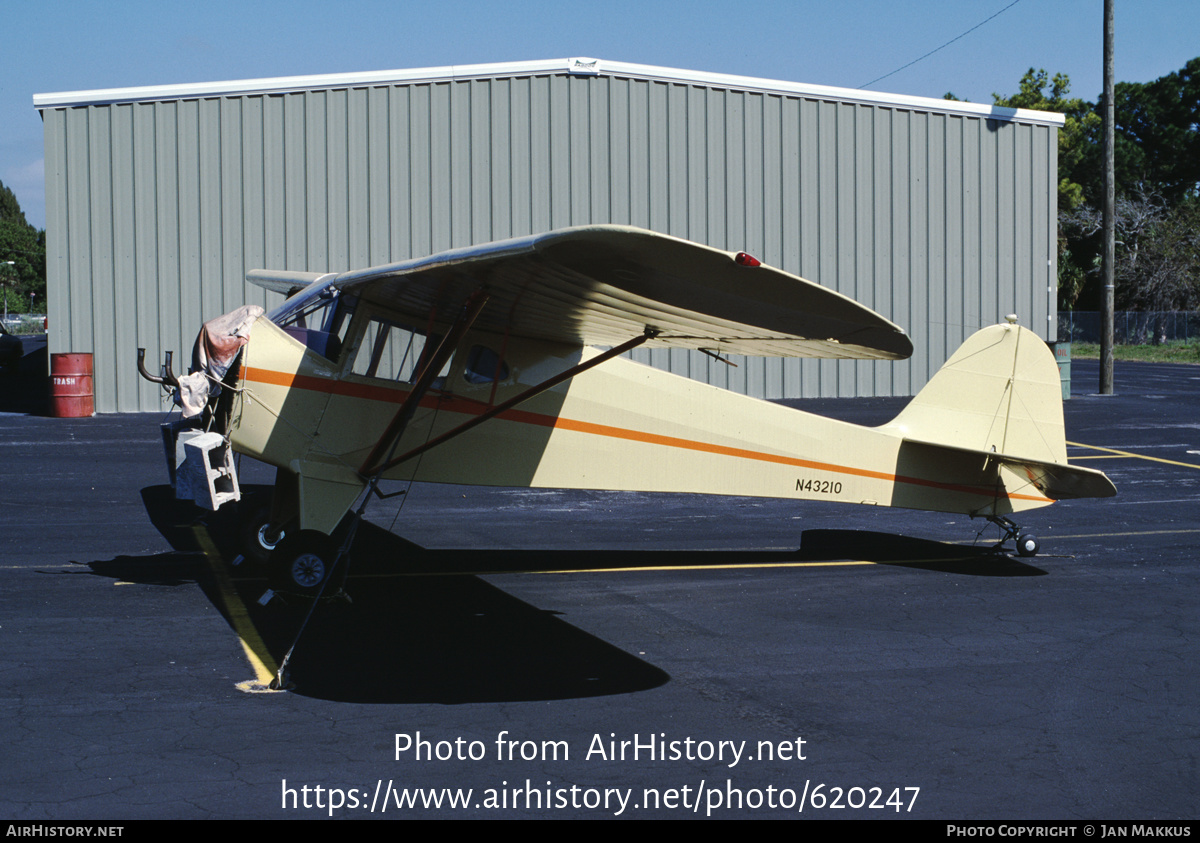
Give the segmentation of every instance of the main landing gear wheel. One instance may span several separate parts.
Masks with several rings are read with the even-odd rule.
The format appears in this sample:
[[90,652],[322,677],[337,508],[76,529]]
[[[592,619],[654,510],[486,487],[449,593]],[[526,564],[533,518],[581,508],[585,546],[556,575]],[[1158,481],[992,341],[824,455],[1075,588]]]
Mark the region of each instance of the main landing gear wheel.
[[266,554],[267,556],[275,550],[279,543],[287,534],[283,531],[275,531],[271,529],[269,521],[265,521],[259,524],[253,535],[252,540],[256,551]]
[[282,530],[272,530],[268,517],[264,515],[248,521],[243,525],[242,534],[242,547],[245,556],[253,562],[260,564],[267,563],[271,558],[273,553],[286,536],[286,532]]
[[275,589],[282,592],[314,597],[320,595],[324,585],[324,595],[331,596],[336,590],[334,582],[325,583],[333,576],[341,578],[334,568],[339,547],[330,537],[317,531],[301,530],[287,534],[279,541],[271,555],[272,582]]
[[239,548],[246,559],[256,564],[266,564],[279,543],[286,535],[285,530],[272,530],[270,521],[271,509],[269,503],[255,505],[251,503],[246,514],[242,515],[238,526]]

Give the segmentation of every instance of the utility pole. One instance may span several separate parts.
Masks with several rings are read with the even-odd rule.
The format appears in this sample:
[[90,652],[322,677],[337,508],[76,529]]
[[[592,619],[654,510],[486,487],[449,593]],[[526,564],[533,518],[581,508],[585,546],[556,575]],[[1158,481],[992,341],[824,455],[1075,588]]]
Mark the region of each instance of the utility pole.
[[1102,275],[1103,293],[1101,303],[1100,372],[1099,394],[1113,395],[1113,370],[1115,263],[1115,170],[1114,141],[1115,137],[1114,72],[1114,0],[1104,0],[1104,44],[1103,95],[1104,163],[1103,256]]

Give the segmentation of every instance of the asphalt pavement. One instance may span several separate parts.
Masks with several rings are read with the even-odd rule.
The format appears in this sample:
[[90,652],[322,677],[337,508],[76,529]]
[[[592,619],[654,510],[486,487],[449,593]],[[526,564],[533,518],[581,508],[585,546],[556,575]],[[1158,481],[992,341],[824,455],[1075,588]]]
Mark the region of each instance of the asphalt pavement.
[[[963,516],[740,498],[424,486],[373,510],[358,539],[343,599],[312,604],[281,596],[260,604],[268,583],[250,563],[232,565],[238,546],[229,523],[171,502],[155,415],[112,415],[70,420],[0,412],[0,722],[6,742],[0,772],[0,819],[43,821],[230,818],[900,818],[978,820],[1188,820],[1200,814],[1200,570],[1200,366],[1118,363],[1116,396],[1094,397],[1095,364],[1076,360],[1067,424],[1072,461],[1106,471],[1119,489],[1116,499],[1065,502],[1023,515],[1022,524],[1042,538],[1042,555],[1024,560],[990,552],[995,530]],[[903,400],[803,401],[804,408],[869,424],[886,420]],[[271,479],[266,468],[246,462],[242,480],[251,493]],[[291,690],[271,691],[268,685],[302,629],[285,672]]]

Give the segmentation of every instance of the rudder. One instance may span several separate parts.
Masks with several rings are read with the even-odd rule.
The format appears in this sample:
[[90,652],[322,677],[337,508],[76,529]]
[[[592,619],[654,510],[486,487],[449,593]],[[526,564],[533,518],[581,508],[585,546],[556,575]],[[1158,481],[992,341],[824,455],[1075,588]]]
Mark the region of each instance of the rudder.
[[1067,463],[1060,376],[1055,359],[1043,340],[1033,332],[1014,323],[985,327],[968,338],[910,403],[894,420],[880,429],[900,433],[908,440],[1015,456],[1050,463]]

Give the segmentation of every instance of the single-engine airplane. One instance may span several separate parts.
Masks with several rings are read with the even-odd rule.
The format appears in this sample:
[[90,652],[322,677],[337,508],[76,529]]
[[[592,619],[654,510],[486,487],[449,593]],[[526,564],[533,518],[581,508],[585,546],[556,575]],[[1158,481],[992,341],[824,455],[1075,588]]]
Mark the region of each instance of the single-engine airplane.
[[275,569],[294,588],[318,593],[347,544],[339,527],[358,500],[366,501],[384,479],[482,485],[699,493],[835,501],[967,514],[993,520],[1021,555],[1036,555],[1039,543],[1008,516],[1060,499],[1113,496],[1115,487],[1102,472],[1068,465],[1059,374],[1052,354],[1036,334],[1010,321],[974,333],[895,419],[874,429],[836,421],[676,376],[620,356],[635,347],[697,349],[724,361],[727,354],[897,360],[911,356],[912,344],[902,329],[862,304],[755,259],[640,229],[608,225],[565,229],[342,274],[252,270],[248,280],[289,297],[263,319],[261,308],[247,307],[207,324],[196,344],[192,375],[175,377],[168,361],[160,377],[143,374],[174,388],[186,418],[168,433],[168,460],[178,454],[177,493],[213,508],[239,494],[229,449],[278,467],[272,507],[251,532]]

